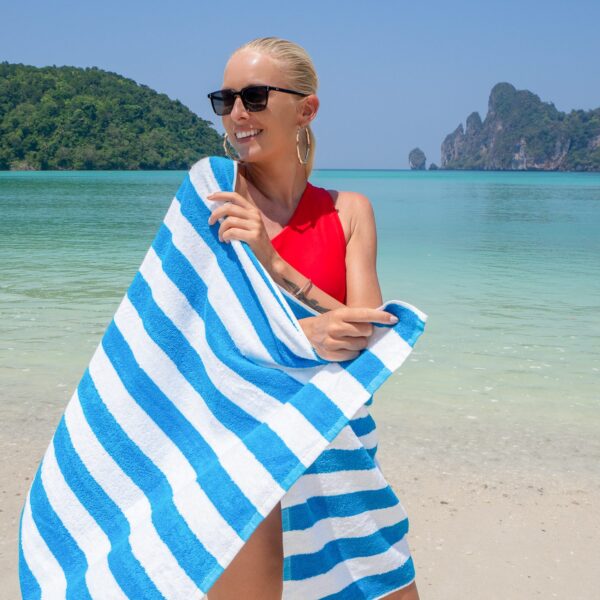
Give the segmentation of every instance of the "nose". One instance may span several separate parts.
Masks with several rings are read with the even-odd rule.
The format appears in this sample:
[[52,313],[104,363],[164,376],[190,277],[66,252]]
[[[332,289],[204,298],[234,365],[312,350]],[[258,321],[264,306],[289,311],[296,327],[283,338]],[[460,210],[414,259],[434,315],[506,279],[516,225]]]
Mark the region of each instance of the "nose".
[[231,115],[232,119],[237,120],[241,119],[239,117],[245,118],[248,116],[247,111],[244,105],[240,96],[236,96],[232,110]]

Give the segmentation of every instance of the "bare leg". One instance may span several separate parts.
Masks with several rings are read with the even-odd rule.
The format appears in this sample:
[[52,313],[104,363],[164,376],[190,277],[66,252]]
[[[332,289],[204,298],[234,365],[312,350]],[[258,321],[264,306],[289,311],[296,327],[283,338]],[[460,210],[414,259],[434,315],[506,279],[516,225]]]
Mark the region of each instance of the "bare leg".
[[[283,592],[283,545],[281,525],[281,506],[279,502],[275,507],[259,525],[232,561],[210,589],[207,600],[237,600],[242,598],[246,600],[281,600]],[[382,598],[381,600],[420,600],[415,581],[409,585]]]
[[210,589],[208,596],[208,600],[281,600],[283,589],[283,545],[281,523],[281,506],[279,502],[275,507],[259,525],[245,544]]
[[414,581],[411,584],[403,588],[383,597],[381,600],[420,600],[416,585]]

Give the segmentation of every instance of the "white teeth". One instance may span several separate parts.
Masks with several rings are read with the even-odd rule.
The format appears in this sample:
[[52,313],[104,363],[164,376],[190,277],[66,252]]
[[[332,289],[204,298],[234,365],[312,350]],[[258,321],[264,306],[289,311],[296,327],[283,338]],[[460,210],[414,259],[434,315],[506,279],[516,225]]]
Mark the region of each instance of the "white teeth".
[[256,135],[263,130],[254,129],[256,130],[252,130],[243,132],[236,132],[236,138],[239,139],[247,137],[254,135]]

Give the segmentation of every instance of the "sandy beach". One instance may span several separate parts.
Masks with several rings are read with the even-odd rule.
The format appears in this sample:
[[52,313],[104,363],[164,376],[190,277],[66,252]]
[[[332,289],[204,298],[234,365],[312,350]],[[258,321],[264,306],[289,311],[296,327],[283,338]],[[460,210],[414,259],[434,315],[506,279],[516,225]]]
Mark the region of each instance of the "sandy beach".
[[[581,437],[562,436],[551,439],[526,427],[509,433],[486,419],[466,419],[459,408],[432,421],[413,398],[401,401],[393,399],[398,379],[393,377],[384,386],[371,411],[379,424],[379,458],[384,474],[400,498],[410,518],[409,541],[416,567],[421,600],[525,600],[533,598],[571,598],[594,600],[600,583],[597,564],[600,523],[600,476],[596,475],[600,443]],[[17,570],[17,541],[19,512],[31,479],[63,411],[60,401],[40,408],[6,414],[2,422],[2,486],[0,572],[3,582],[2,599],[20,599]],[[573,461],[564,461],[569,452]]]
[[[597,598],[600,576],[596,568],[600,525],[600,514],[597,508],[600,497],[600,476],[591,474],[597,467],[598,443],[582,440],[581,458],[568,441],[548,439],[545,435],[534,436],[523,444],[523,431],[512,435],[491,426],[473,424],[470,428],[461,427],[459,414],[444,426],[439,422],[428,424],[415,413],[410,425],[399,428],[389,423],[380,427],[380,459],[385,475],[399,496],[410,517],[409,540],[416,566],[418,586],[422,600],[524,600],[534,598],[574,598],[590,600]],[[564,452],[583,463],[568,470],[557,468]]]

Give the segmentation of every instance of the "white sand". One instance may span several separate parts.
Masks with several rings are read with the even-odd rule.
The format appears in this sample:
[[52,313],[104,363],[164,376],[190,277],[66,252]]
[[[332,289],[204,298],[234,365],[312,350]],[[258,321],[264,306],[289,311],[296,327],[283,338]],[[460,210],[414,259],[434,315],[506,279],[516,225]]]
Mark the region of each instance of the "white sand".
[[[422,600],[529,600],[533,598],[563,598],[587,600],[599,599],[600,579],[600,493],[599,442],[583,437],[562,437],[537,434],[535,429],[512,427],[509,431],[479,418],[469,420],[448,410],[433,419],[413,403],[392,405],[390,398],[377,399],[372,411],[379,425],[380,446],[378,454],[384,473],[401,500],[410,518],[409,538],[417,573],[417,582]],[[17,539],[19,511],[30,482],[64,409],[59,405],[46,404],[42,410],[24,406],[24,412],[3,410],[1,432],[2,499],[0,517],[0,574],[2,578],[2,599],[19,599]]]

